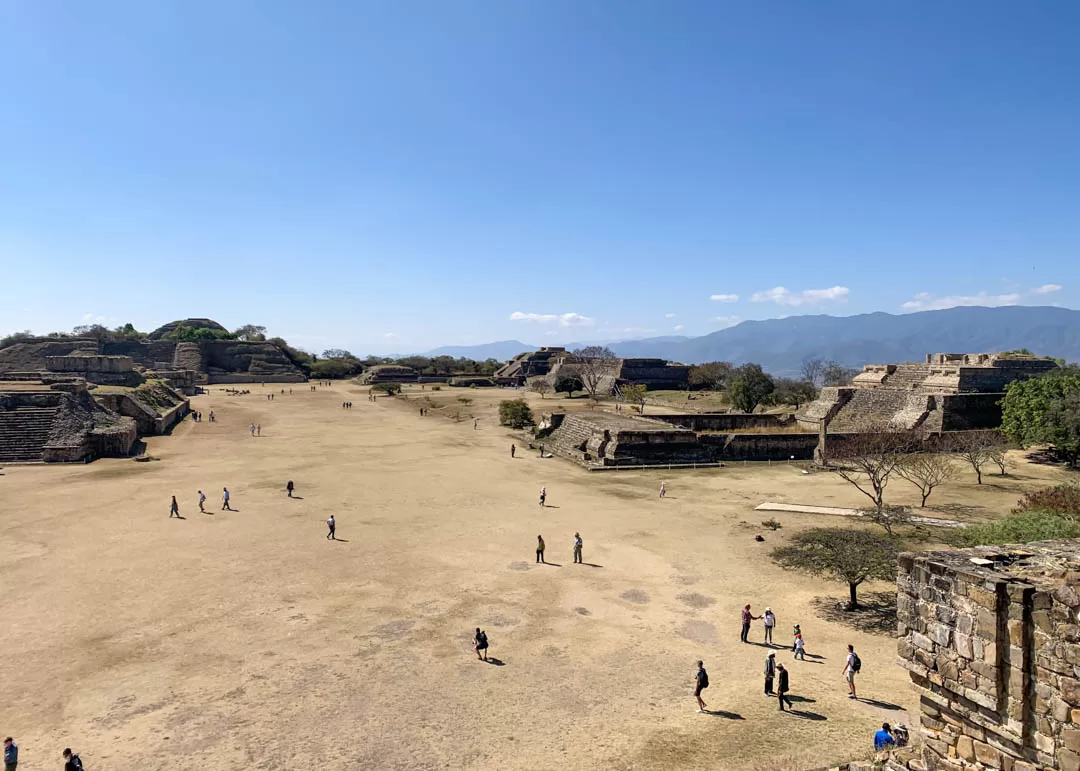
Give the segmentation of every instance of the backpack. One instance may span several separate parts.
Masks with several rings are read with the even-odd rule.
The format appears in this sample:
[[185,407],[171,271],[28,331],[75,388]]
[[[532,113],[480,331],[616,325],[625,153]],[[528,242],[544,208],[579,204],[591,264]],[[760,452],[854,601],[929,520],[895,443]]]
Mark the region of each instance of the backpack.
[[853,658],[851,666],[853,672],[857,673],[861,671],[861,660],[857,653],[852,652]]
[[71,756],[69,761],[73,767],[77,771],[84,771],[84,767],[82,761],[78,755],[73,753]]
[[702,670],[701,683],[701,688],[703,689],[709,687],[709,681],[708,676],[706,671]]

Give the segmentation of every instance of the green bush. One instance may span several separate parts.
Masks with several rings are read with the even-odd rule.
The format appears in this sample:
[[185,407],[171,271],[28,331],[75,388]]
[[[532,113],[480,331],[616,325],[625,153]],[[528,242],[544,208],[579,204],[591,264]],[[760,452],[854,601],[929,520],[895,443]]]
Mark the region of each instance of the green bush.
[[431,390],[434,391],[441,391],[441,386],[439,385],[433,385]]
[[505,400],[500,403],[499,412],[500,424],[517,429],[523,428],[527,426],[534,425],[535,422],[530,408],[526,401],[522,399],[516,399],[514,400]]
[[761,522],[762,526],[774,531],[780,529],[782,526],[780,522],[774,518],[770,518]]
[[391,397],[402,391],[402,386],[398,383],[379,383],[372,386],[371,391],[385,393]]
[[1080,537],[1080,522],[1050,512],[1036,511],[1029,511],[1022,513],[1010,515],[991,523],[952,531],[950,539],[954,545],[965,547],[984,545],[1019,544],[1045,540],[1054,540]]
[[1019,501],[1012,513],[1016,514],[1034,511],[1054,513],[1068,519],[1080,519],[1080,485],[1073,483],[1067,483],[1045,488],[1026,493]]

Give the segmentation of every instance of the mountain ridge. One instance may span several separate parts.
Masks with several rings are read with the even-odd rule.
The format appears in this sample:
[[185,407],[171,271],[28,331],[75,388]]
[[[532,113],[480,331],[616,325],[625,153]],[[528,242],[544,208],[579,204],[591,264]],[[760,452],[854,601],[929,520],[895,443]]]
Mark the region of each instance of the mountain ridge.
[[[699,337],[678,339],[672,336],[619,341],[608,346],[623,358],[654,357],[690,364],[718,360],[741,364],[752,360],[774,375],[797,375],[802,361],[810,356],[836,361],[847,367],[860,367],[865,364],[922,361],[926,353],[992,352],[1026,348],[1035,353],[1074,361],[1080,359],[1080,311],[1052,306],[1014,306],[992,307],[969,306],[904,314],[877,312],[841,317],[818,314],[749,321]],[[537,348],[514,340],[475,346],[445,346],[434,351],[455,351],[451,355],[482,359],[489,357],[503,359]],[[572,349],[588,343],[570,343],[565,346]],[[496,350],[503,355],[487,354],[486,350]]]

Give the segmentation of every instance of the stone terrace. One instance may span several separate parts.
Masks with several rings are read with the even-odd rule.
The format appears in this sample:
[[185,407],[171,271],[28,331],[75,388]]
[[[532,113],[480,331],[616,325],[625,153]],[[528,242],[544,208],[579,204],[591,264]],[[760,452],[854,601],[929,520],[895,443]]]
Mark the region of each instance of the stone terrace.
[[974,770],[1034,771],[1038,769],[1080,770],[1080,560],[1079,541],[1029,543],[1021,547],[981,547],[976,549],[900,555],[898,578],[899,660],[921,693],[923,759],[908,765],[914,769],[969,771]]

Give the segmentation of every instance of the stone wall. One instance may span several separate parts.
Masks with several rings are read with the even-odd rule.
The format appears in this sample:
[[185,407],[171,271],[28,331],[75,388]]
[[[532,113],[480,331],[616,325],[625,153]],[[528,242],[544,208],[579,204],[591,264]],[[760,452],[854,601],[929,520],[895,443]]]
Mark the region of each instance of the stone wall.
[[775,434],[759,433],[705,434],[699,436],[699,442],[710,448],[712,460],[728,462],[747,461],[784,461],[793,459],[799,461],[812,460],[818,443],[818,435],[813,433],[779,433]]
[[1027,771],[1038,769],[1080,770],[1080,600],[1080,541],[1030,543],[1020,547],[980,547],[975,549],[902,554],[898,565],[898,658],[921,693],[922,767],[930,771],[999,769]]
[[794,416],[790,414],[705,413],[695,414],[650,414],[649,418],[699,432],[727,432],[788,427],[794,425]]

